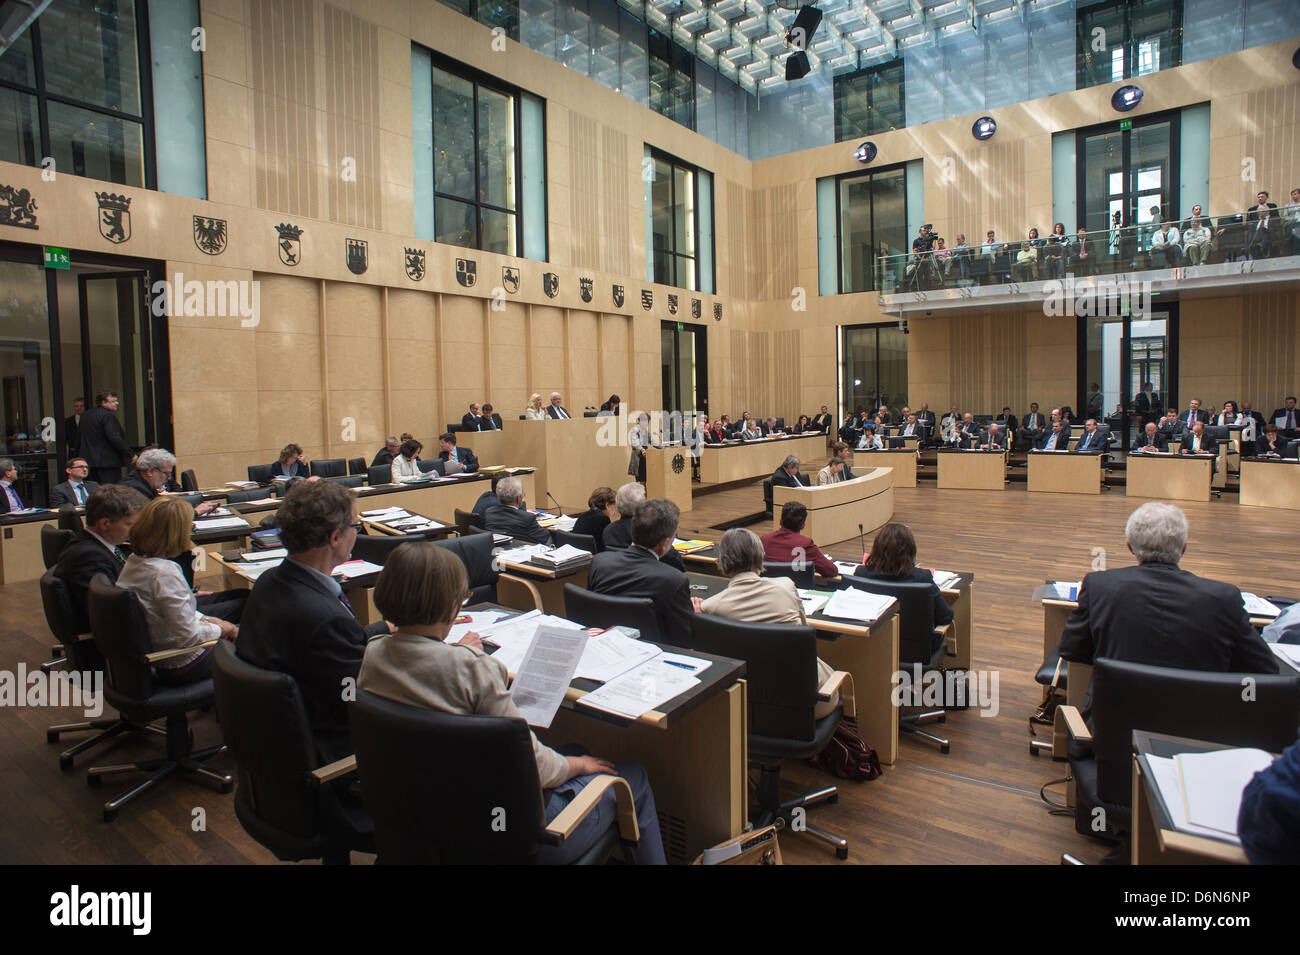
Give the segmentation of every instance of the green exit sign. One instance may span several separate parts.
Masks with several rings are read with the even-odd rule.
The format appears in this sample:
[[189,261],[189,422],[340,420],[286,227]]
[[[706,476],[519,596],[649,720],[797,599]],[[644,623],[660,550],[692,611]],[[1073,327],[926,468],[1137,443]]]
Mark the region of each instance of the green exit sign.
[[66,270],[70,269],[70,253],[66,248],[52,247],[44,247],[44,264],[47,269],[53,269]]
[[1132,126],[1132,119],[1124,119],[1120,121],[1120,130],[1131,130]]
[[685,330],[684,322],[679,321],[677,324],[677,330],[680,332]]

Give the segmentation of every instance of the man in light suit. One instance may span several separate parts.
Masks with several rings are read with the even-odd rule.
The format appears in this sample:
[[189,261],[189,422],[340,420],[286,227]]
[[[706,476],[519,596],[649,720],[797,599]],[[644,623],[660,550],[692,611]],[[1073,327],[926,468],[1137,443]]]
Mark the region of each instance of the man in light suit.
[[[465,447],[457,447],[455,433],[448,432],[440,435],[440,447],[439,460],[450,463],[454,462],[460,465],[461,470],[468,473],[473,473],[479,471],[479,463],[471,448]],[[449,473],[455,473],[454,469]]]
[[559,392],[553,392],[550,397],[550,404],[546,409],[547,417],[554,419],[567,419],[571,417],[567,410],[561,405],[562,397]]
[[469,404],[469,410],[462,418],[461,426],[464,431],[479,431],[482,427],[481,412],[480,405],[476,402]]
[[1078,441],[1074,450],[1083,453],[1106,453],[1109,449],[1110,437],[1108,433],[1099,431],[1096,420],[1090,417],[1085,423],[1085,429]]
[[1201,410],[1201,403],[1199,398],[1192,398],[1189,403],[1189,408],[1180,414],[1178,419],[1182,426],[1183,430],[1189,429],[1197,421],[1208,423],[1209,417],[1208,412]]
[[68,461],[65,470],[68,480],[55,485],[50,491],[50,508],[57,508],[67,505],[84,507],[90,494],[99,484],[86,478],[89,470],[84,458],[74,457]]

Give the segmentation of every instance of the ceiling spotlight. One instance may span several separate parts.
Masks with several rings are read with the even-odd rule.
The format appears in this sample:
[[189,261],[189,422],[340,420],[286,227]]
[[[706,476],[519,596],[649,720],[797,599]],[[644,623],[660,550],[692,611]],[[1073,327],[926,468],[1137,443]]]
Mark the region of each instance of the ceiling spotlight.
[[1297,48],[1292,57],[1292,63],[1294,67],[1298,70],[1300,70],[1300,48]]
[[785,42],[800,50],[806,50],[811,43],[812,37],[823,18],[823,12],[811,4],[800,8],[798,13],[785,37]]
[[785,77],[787,81],[799,80],[810,72],[810,62],[806,52],[799,50],[789,55],[785,62]]
[[1134,85],[1124,85],[1116,90],[1111,97],[1111,105],[1116,111],[1125,112],[1132,110],[1139,104],[1144,94],[1142,89]]
[[865,141],[856,148],[853,154],[854,158],[861,163],[866,164],[871,162],[877,155],[877,147],[872,141]]
[[996,121],[992,117],[984,116],[976,120],[972,127],[972,133],[975,139],[982,141],[990,139],[996,131],[997,127]]

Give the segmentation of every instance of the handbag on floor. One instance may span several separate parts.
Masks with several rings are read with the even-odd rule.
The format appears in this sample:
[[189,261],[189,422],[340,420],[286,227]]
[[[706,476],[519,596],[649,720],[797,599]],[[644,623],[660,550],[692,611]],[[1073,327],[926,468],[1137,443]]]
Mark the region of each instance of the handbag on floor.
[[868,780],[879,777],[883,772],[878,755],[874,748],[859,735],[854,724],[847,720],[841,720],[828,744],[820,753],[808,760],[809,764],[843,779]]

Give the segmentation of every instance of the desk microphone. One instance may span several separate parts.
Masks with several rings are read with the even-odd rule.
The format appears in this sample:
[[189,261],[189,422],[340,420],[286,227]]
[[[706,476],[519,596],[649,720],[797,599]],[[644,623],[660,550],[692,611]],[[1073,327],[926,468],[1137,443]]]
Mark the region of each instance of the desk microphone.
[[864,532],[863,524],[859,522],[860,544],[863,556],[862,560],[864,563],[868,552],[865,551]]
[[557,500],[553,496],[548,490],[545,495],[556,505],[560,517],[564,517],[562,508]]

